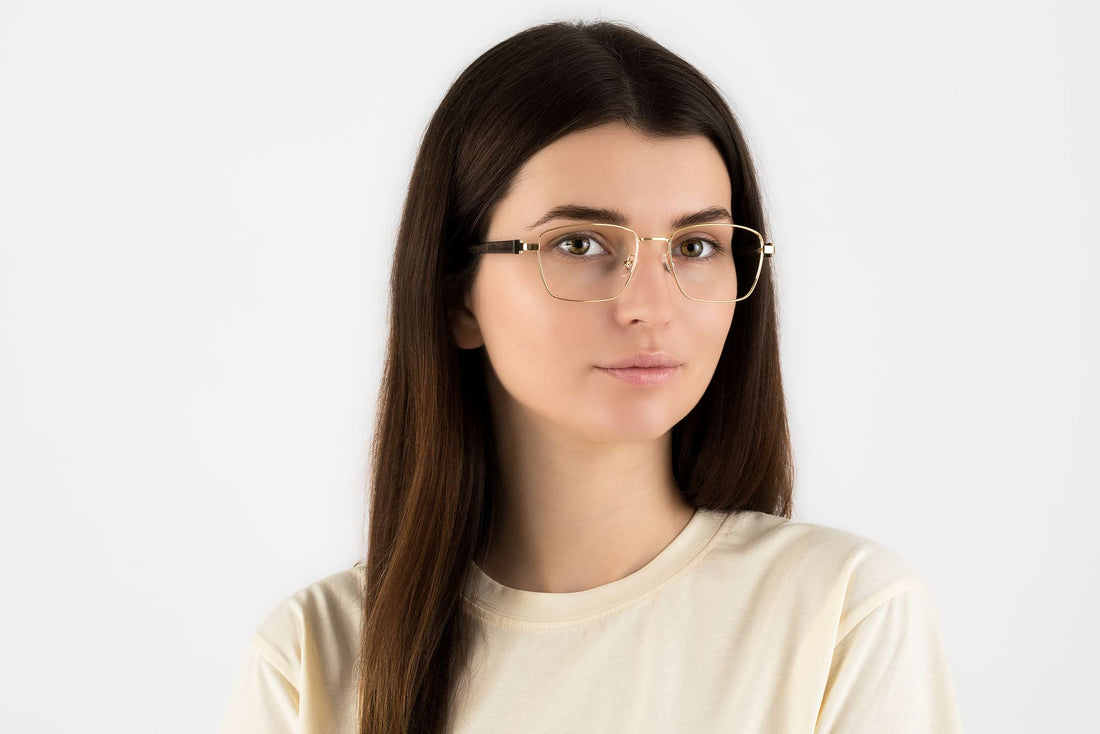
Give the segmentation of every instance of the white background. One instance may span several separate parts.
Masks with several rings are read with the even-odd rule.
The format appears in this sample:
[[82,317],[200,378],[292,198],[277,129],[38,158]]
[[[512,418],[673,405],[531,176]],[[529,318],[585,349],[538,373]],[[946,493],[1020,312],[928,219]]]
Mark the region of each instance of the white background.
[[1098,192],[1097,11],[1086,2],[672,2],[399,4],[384,11],[349,2],[4,2],[0,6],[0,590],[5,642],[0,678],[0,722],[10,732],[199,732],[216,728],[248,636],[271,607],[305,584],[350,566],[361,554],[367,450],[384,345],[389,254],[411,165],[426,122],[457,73],[491,45],[538,21],[600,17],[632,23],[710,75],[738,114],[760,170],[776,255],[784,366],[798,473],[795,519],[842,527],[891,546],[930,583],[937,599],[965,726],[969,732],[1081,732],[1095,724],[1098,598],[1098,262],[1095,208]]

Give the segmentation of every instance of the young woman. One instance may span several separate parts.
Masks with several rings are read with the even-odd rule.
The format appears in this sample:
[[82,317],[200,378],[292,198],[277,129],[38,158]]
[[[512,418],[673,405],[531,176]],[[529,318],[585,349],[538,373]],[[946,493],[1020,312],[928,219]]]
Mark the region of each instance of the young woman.
[[930,588],[887,547],[838,529],[791,520],[793,470],[780,372],[773,258],[752,161],[735,117],[712,84],[690,64],[627,25],[575,22],[532,27],[491,48],[458,76],[427,128],[414,168],[393,256],[391,323],[372,460],[368,554],[364,561],[300,590],[271,612],[250,643],[222,732],[346,732],[957,732],[961,728]]

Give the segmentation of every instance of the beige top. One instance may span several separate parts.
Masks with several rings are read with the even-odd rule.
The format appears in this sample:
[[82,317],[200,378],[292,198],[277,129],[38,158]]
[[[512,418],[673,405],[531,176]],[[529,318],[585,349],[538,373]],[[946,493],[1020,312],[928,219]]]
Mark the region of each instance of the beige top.
[[[465,599],[481,630],[451,730],[456,734],[598,732],[818,732],[954,733],[962,730],[932,591],[895,553],[877,543],[847,531],[751,511],[728,513],[699,509],[678,536],[644,567],[621,579],[589,590],[566,593],[534,592],[503,587],[471,563],[477,582],[475,597]],[[244,654],[221,734],[267,733],[338,734],[355,732],[355,672],[364,566],[357,565],[308,585],[275,607],[258,628]]]

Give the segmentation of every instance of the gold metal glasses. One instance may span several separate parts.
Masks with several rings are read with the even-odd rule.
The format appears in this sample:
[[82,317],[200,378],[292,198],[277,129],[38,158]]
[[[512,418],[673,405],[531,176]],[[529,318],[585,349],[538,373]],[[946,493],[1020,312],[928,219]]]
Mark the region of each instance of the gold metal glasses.
[[596,302],[614,300],[625,290],[635,272],[641,241],[663,241],[665,245],[662,259],[665,270],[671,273],[681,293],[693,301],[722,303],[737,302],[749,297],[757,285],[765,257],[774,256],[774,244],[765,242],[761,233],[747,226],[721,222],[698,224],[680,228],[667,237],[642,237],[629,228],[615,224],[583,222],[551,228],[541,233],[534,244],[517,239],[486,242],[468,246],[468,252],[484,254],[496,253],[519,254],[526,251],[536,250],[541,280],[548,293],[558,299],[577,302]]

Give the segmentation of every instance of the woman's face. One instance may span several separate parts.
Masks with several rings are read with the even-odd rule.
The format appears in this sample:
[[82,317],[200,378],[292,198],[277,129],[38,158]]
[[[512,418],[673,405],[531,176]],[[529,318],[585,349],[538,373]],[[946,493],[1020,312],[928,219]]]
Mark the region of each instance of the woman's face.
[[[484,255],[470,293],[465,294],[465,308],[452,312],[452,331],[459,348],[484,346],[491,368],[487,373],[494,410],[505,410],[513,431],[529,427],[551,428],[595,442],[647,441],[665,434],[696,405],[712,377],[732,321],[736,303],[701,303],[685,298],[661,260],[664,241],[642,241],[635,270],[626,289],[614,300],[599,302],[569,302],[552,297],[543,285],[535,252]],[[673,230],[672,222],[683,215],[714,207],[730,208],[731,188],[728,172],[719,152],[706,137],[648,138],[619,122],[567,135],[534,154],[522,167],[510,191],[494,211],[486,240],[520,239],[534,243],[542,230],[579,221],[562,218],[531,227],[550,210],[565,204],[614,209],[626,215],[625,225],[643,236],[667,237]],[[681,364],[662,385],[638,385],[623,381],[598,368],[640,353],[664,351]]]

